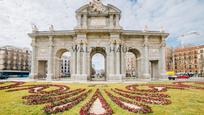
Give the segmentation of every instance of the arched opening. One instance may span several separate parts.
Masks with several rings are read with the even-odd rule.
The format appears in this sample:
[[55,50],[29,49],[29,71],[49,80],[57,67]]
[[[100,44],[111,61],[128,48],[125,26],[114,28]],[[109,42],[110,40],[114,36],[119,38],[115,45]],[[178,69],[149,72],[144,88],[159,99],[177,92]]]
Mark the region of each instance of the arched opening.
[[134,49],[130,49],[130,51],[129,49],[127,53],[126,51],[126,78],[139,78],[140,74],[139,71],[140,73],[140,59],[141,61],[140,56],[140,54],[138,50]]
[[93,49],[92,50],[91,54],[90,71],[90,77],[92,81],[102,81],[106,80],[106,53],[104,49],[100,47],[98,47]]
[[55,79],[63,79],[70,78],[71,76],[71,52],[68,52],[70,51],[66,49],[62,49],[58,51],[57,50],[55,61],[55,73],[56,71],[55,75]]

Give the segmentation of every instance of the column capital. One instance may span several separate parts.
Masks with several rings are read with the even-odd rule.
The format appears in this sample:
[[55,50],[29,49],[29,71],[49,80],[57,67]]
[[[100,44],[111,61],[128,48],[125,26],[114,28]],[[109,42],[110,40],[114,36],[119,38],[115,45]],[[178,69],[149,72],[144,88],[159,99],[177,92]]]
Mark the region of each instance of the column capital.
[[148,40],[149,36],[150,35],[144,35],[144,39],[147,40]]
[[36,37],[32,37],[31,47],[32,45],[32,47],[36,47],[37,46],[36,43]]
[[163,47],[166,47],[166,42],[164,41],[162,41],[160,45],[161,49]]
[[144,41],[143,45],[144,47],[148,47],[149,46],[149,42],[148,38],[149,36],[148,35],[144,35]]
[[37,47],[36,43],[32,42],[31,45],[33,47]]
[[87,39],[78,39],[74,41],[74,44],[79,45],[87,45],[88,43]]
[[122,43],[121,39],[117,39],[116,41],[117,45],[121,45]]
[[166,37],[165,36],[161,36],[161,42],[160,47],[166,47],[166,43],[165,39]]

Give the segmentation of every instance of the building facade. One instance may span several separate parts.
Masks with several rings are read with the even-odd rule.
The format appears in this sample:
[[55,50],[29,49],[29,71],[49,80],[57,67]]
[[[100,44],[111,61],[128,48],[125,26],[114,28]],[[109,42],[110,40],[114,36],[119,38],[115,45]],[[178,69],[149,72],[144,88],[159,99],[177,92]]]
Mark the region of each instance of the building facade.
[[204,45],[202,45],[200,46],[187,47],[181,48],[176,48],[174,52],[175,70],[175,72],[179,73],[180,72],[189,72],[187,73],[191,72],[194,73],[203,74],[204,70],[204,66],[203,62],[204,58]]
[[67,56],[62,56],[61,61],[61,68],[60,66],[61,70],[61,77],[70,77],[71,75],[71,67],[70,69],[71,65],[70,67],[71,63],[71,58]]
[[9,74],[13,73],[16,72],[14,73],[21,72],[25,72],[29,73],[29,72],[31,69],[31,51],[27,48],[23,48],[25,49],[18,48],[11,46],[5,46],[0,48],[0,71],[1,73],[5,73],[5,72]]
[[138,77],[136,74],[137,67],[136,58],[133,53],[128,52],[127,54],[126,52],[126,76],[129,77]]
[[174,53],[174,49],[171,47],[166,47],[166,56],[165,54],[166,58],[166,71],[174,71],[174,61],[173,57]]
[[169,34],[162,31],[150,31],[146,28],[140,31],[134,30],[125,30],[120,26],[119,22],[121,18],[121,10],[110,4],[105,5],[99,0],[98,1],[94,1],[89,4],[83,6],[76,11],[77,25],[73,30],[64,30],[60,31],[54,30],[53,26],[50,26],[49,31],[39,31],[35,25],[33,28],[33,32],[28,34],[32,39],[32,49],[33,53],[32,58],[32,62],[31,77],[34,79],[40,79],[39,74],[44,75],[47,80],[52,80],[60,78],[60,70],[59,66],[61,57],[64,52],[71,52],[71,79],[77,81],[83,81],[92,80],[90,76],[91,76],[92,65],[91,60],[94,54],[99,53],[105,56],[105,81],[123,81],[126,77],[126,52],[132,52],[137,58],[137,69],[135,70],[138,75],[138,79],[157,79],[161,78],[165,73],[165,39]]

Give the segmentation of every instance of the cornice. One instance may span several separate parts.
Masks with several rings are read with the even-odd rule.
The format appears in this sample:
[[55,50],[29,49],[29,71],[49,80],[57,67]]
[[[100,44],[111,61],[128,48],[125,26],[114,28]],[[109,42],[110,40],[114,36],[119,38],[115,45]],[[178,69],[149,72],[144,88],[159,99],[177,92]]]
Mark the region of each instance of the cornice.
[[137,35],[142,36],[163,36],[165,38],[169,36],[169,33],[166,33],[158,31],[149,31],[143,32],[145,31],[130,30],[114,29],[77,29],[73,30],[69,30],[57,31],[50,32],[52,31],[39,31],[32,33],[27,34],[31,37],[40,37],[47,36],[45,37],[50,36],[75,36],[80,33],[86,34],[89,33],[115,33],[119,34],[123,36],[139,36]]

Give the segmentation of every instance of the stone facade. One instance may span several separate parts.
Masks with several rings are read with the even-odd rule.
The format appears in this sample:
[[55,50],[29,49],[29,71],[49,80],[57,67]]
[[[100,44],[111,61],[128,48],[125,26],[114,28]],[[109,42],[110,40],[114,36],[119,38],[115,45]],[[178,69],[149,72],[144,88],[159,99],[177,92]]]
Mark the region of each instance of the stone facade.
[[70,77],[71,73],[70,74],[71,70],[71,67],[70,69],[71,66],[70,67],[71,64],[71,60],[69,59],[72,59],[68,56],[62,56],[61,61],[61,67],[60,65],[61,71],[61,76],[60,74],[61,78],[66,77]]
[[[50,28],[50,31],[39,31],[35,25],[32,33],[29,33],[29,35],[32,39],[32,48],[33,48],[31,76],[32,78],[39,79],[39,73],[45,75],[47,80],[51,80],[58,79],[59,75],[59,70],[58,66],[60,58],[63,53],[67,51],[71,52],[71,79],[74,81],[84,81],[91,80],[90,76],[91,72],[91,62],[92,56],[96,53],[100,53],[105,56],[105,63],[106,81],[123,81],[126,76],[126,67],[125,50],[133,53],[137,55],[137,59],[138,65],[137,71],[139,79],[162,78],[165,72],[165,39],[169,34],[162,31],[148,31],[146,28],[144,31],[128,30],[123,30],[119,23],[121,16],[121,11],[113,5],[104,5],[99,1],[100,4],[97,3],[84,5],[76,11],[77,25],[73,30],[55,31],[52,25]],[[47,68],[47,73],[43,70],[42,68]]]
[[183,72],[192,73],[190,72],[200,74],[200,76],[204,76],[204,60],[203,62],[204,58],[204,45],[199,45],[201,46],[196,46],[180,48],[176,48],[174,52],[173,58],[174,58],[175,67],[174,71],[178,73]]
[[17,48],[13,46],[3,46],[5,47],[0,47],[0,71],[25,71],[29,72],[31,67],[30,62],[31,62],[30,57],[31,59],[31,51],[27,48]]

